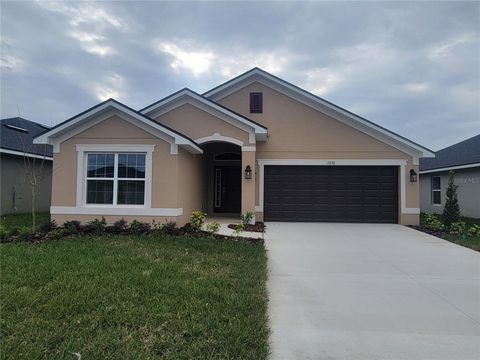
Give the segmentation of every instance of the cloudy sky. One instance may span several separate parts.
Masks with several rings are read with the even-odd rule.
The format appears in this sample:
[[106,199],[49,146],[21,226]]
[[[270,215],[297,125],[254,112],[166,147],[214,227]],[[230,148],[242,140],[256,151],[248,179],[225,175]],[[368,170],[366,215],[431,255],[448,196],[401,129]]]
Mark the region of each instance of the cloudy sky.
[[186,86],[198,92],[203,92],[255,66],[270,72],[415,141],[435,150],[480,133],[480,2],[304,2],[201,2],[15,2],[1,1],[1,117],[20,116],[49,125],[54,125],[111,96],[135,108],[140,108]]

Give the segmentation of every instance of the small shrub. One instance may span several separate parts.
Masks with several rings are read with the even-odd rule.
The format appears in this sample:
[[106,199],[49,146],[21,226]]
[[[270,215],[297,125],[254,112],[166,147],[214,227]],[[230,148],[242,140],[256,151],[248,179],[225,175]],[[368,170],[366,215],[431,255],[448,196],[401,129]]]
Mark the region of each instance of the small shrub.
[[449,175],[448,186],[446,192],[446,200],[442,216],[443,223],[444,223],[446,228],[449,229],[453,223],[459,222],[461,214],[460,209],[458,202],[457,193],[458,185],[455,185],[454,180],[454,172],[450,171]]
[[27,226],[23,226],[19,228],[18,237],[19,240],[22,241],[30,241],[32,238],[32,232],[31,227]]
[[469,237],[475,237],[480,236],[480,226],[476,224],[475,224],[468,229],[468,233]]
[[4,224],[0,224],[0,241],[5,241],[9,238],[10,234],[7,230],[3,225]]
[[177,231],[176,222],[174,221],[166,221],[166,222],[161,228],[161,230],[164,234],[169,235],[175,235]]
[[255,213],[253,212],[247,212],[242,214],[241,215],[241,221],[243,225],[247,225],[252,223],[255,216]]
[[239,237],[242,232],[244,231],[245,227],[245,226],[242,222],[241,224],[237,224],[235,225],[233,234],[235,237]]
[[55,240],[59,240],[71,234],[69,232],[67,229],[63,228],[57,228],[48,233],[48,237],[51,239]]
[[220,228],[220,224],[218,222],[214,221],[206,225],[206,231],[211,233],[214,234],[218,232]]
[[38,231],[41,233],[48,233],[54,229],[57,228],[57,225],[55,221],[54,220],[50,220],[40,225],[39,224]]
[[118,234],[123,233],[127,231],[128,225],[127,221],[123,218],[121,218],[113,223],[113,225],[108,228],[109,232],[116,234]]
[[70,220],[72,221],[66,221],[63,226],[67,233],[68,232],[70,234],[77,234],[80,232],[81,228],[81,224],[80,222],[75,220]]
[[101,220],[97,219],[95,219],[87,223],[86,227],[85,225],[85,230],[88,232],[92,232],[95,234],[99,235],[103,233],[104,233],[106,226],[106,221],[104,217],[103,216]]
[[459,221],[460,222],[455,222],[450,225],[449,232],[452,234],[456,235],[460,235],[464,233],[466,225],[465,222]]
[[151,227],[149,223],[143,222],[137,220],[133,220],[130,225],[130,229],[133,235],[134,234],[139,235],[144,234],[149,232]]
[[424,223],[425,227],[429,228],[429,229],[437,231],[444,230],[444,226],[441,222],[435,215],[428,213],[424,215]]
[[207,214],[201,211],[193,211],[190,217],[190,228],[193,232],[197,232],[201,231],[205,223]]

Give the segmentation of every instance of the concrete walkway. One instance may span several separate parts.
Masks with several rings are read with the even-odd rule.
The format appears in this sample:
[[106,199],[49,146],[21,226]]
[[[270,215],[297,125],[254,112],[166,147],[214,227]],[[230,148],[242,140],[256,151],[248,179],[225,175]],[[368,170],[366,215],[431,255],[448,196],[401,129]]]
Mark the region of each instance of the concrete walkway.
[[429,359],[462,360],[480,359],[480,253],[470,250],[400,225],[268,223],[266,238],[269,260],[269,275],[268,288],[270,295],[269,313],[273,332],[271,337],[272,359],[386,359],[425,360]]

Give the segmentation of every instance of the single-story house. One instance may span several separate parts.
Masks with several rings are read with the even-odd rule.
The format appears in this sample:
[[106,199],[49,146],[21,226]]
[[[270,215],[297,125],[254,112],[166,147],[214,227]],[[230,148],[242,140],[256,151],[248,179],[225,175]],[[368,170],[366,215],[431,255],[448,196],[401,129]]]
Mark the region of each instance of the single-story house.
[[35,144],[52,144],[54,155],[53,185],[51,214],[58,224],[70,219],[86,221],[103,216],[110,222],[123,217],[127,220],[158,221],[170,220],[185,224],[193,210],[203,210],[210,214],[254,212],[257,221],[309,221],[419,224],[419,186],[416,180],[420,158],[435,156],[432,151],[292,84],[258,68],[254,68],[202,94],[184,88],[139,110],[135,110],[113,99],[107,100],[49,129],[35,139]]
[[446,191],[448,184],[449,172],[453,171],[455,175],[454,183],[458,185],[457,194],[459,204],[462,215],[467,217],[480,218],[480,134],[471,138],[445,148],[436,152],[436,158],[425,158],[420,160],[420,207],[422,212],[435,213],[442,213],[446,199]]
[[29,182],[31,170],[41,179],[37,188],[37,194],[35,204],[36,211],[49,211],[51,199],[51,183],[53,154],[51,145],[39,144],[33,144],[33,138],[49,129],[43,125],[18,117],[0,120],[0,169],[1,173],[0,182],[1,193],[0,214],[31,212],[32,208],[31,186]]

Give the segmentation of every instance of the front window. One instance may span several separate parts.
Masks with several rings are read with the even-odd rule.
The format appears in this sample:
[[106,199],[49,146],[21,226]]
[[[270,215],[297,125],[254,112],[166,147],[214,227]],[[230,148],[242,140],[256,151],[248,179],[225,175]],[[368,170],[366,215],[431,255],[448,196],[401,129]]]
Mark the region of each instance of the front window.
[[431,196],[432,204],[436,205],[440,205],[441,203],[441,178],[437,176],[435,176],[431,178]]
[[87,153],[86,204],[134,205],[144,205],[145,197],[145,153]]

